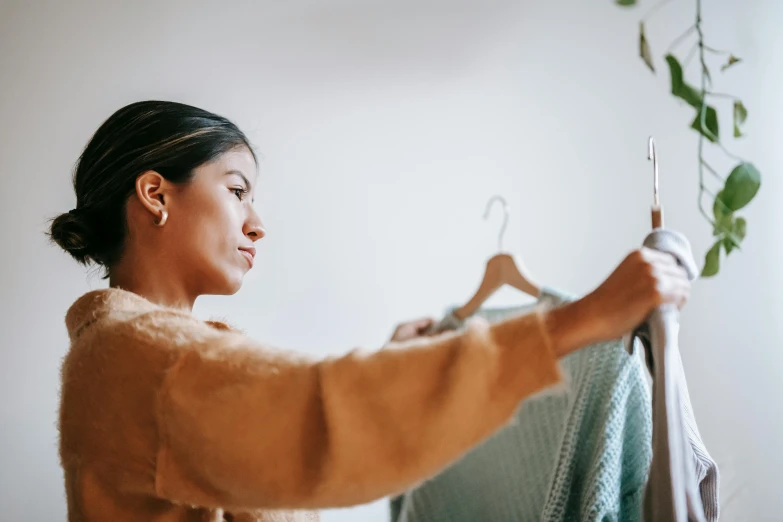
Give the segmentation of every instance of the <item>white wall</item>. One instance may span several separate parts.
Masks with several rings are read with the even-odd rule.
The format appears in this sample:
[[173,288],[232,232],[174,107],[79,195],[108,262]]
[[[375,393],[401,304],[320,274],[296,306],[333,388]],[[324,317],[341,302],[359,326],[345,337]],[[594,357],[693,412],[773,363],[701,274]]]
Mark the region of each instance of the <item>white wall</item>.
[[[103,2],[0,2],[0,289],[0,422],[0,500],[4,520],[63,521],[65,506],[56,449],[59,364],[68,346],[62,316],[77,295],[103,284],[45,242],[46,219],[74,207],[69,173],[82,147],[103,119],[126,102],[154,98],[184,101],[229,116],[247,131],[263,156],[259,209],[270,230],[260,249],[260,262],[237,297],[200,300],[197,314],[226,316],[260,339],[319,354],[339,353],[355,345],[380,346],[395,321],[441,310],[470,296],[495,245],[498,222],[482,223],[483,205],[493,193],[505,195],[514,212],[506,243],[542,282],[577,292],[589,291],[647,233],[651,193],[645,141],[650,132],[658,138],[667,224],[689,235],[699,256],[708,248],[709,230],[696,211],[696,134],[686,129],[691,115],[667,94],[668,73],[651,76],[636,58],[637,11],[622,11],[610,1],[358,2],[211,2],[135,2],[123,7]],[[783,135],[783,68],[781,61],[783,6],[775,0],[705,2],[706,31],[715,46],[733,48],[747,63],[729,75],[714,73],[721,89],[741,93],[750,111],[748,138],[735,149],[754,160],[765,176],[763,190],[748,211],[749,233],[743,252],[731,258],[718,279],[698,283],[683,320],[682,347],[694,405],[706,443],[723,467],[724,521],[773,521],[783,512],[778,470],[783,467],[783,387],[781,237],[782,160],[775,142]],[[657,54],[691,22],[693,2],[684,0],[668,5],[648,28]],[[324,520],[386,520],[382,503],[328,516]],[[727,170],[720,152],[709,152]]]

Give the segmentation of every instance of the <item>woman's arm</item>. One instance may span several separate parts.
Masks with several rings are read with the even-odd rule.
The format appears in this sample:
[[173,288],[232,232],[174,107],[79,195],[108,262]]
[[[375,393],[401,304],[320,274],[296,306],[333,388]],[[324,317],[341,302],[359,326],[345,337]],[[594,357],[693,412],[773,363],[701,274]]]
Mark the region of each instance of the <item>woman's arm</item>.
[[681,302],[687,295],[687,287],[669,284],[677,275],[665,276],[655,268],[658,261],[673,274],[677,274],[664,258],[649,259],[647,254],[632,254],[602,286],[587,298],[548,313],[537,313],[491,325],[477,320],[465,332],[405,343],[372,353],[358,352],[325,361],[313,361],[252,343],[239,334],[213,331],[206,335],[203,323],[157,325],[172,329],[172,336],[192,331],[196,341],[168,371],[158,398],[159,451],[157,461],[156,494],[179,502],[229,508],[317,508],[353,505],[397,493],[439,471],[505,424],[523,399],[560,381],[557,358],[594,341],[619,336],[642,320],[653,306],[662,302]]
[[343,357],[317,362],[250,343],[243,335],[225,333],[208,336],[202,344],[184,352],[168,373],[158,398],[158,419],[161,442],[157,463],[156,489],[161,497],[204,506],[279,508],[316,508],[359,504],[399,491],[435,473],[506,423],[523,398],[559,381],[560,373],[543,316],[531,315],[490,326],[476,321],[465,333],[422,340],[371,353],[357,351]]

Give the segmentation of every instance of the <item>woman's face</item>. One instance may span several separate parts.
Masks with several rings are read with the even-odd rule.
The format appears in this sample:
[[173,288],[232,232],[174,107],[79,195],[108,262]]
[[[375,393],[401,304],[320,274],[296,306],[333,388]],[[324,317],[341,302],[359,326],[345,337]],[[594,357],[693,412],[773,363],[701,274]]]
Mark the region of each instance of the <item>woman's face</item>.
[[265,235],[262,223],[253,207],[257,167],[253,156],[247,148],[243,147],[225,153],[212,162],[196,168],[191,182],[179,186],[167,205],[169,215],[164,227],[167,237],[163,247],[170,250],[168,254],[179,269],[184,271],[184,279],[189,288],[198,294],[232,294],[239,290],[244,276],[253,266],[255,255],[254,243]]

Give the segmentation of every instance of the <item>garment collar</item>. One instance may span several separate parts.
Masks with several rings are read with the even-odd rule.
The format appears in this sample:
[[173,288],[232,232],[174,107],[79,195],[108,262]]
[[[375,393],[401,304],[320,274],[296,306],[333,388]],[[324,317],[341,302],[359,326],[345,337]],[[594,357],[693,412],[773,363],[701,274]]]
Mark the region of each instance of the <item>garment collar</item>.
[[156,310],[162,310],[163,308],[136,294],[125,290],[114,288],[107,288],[88,292],[75,301],[66,314],[65,322],[71,341],[87,326],[104,317],[111,312],[118,311],[136,313],[144,313]]

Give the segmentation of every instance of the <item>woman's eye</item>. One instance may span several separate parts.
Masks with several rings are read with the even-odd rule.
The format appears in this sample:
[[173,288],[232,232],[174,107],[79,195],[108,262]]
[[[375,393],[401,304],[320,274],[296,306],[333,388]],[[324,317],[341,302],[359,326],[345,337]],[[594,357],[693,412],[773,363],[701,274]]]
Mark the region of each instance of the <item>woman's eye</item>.
[[236,188],[232,189],[234,193],[241,202],[244,198],[247,192],[248,191],[243,188]]

